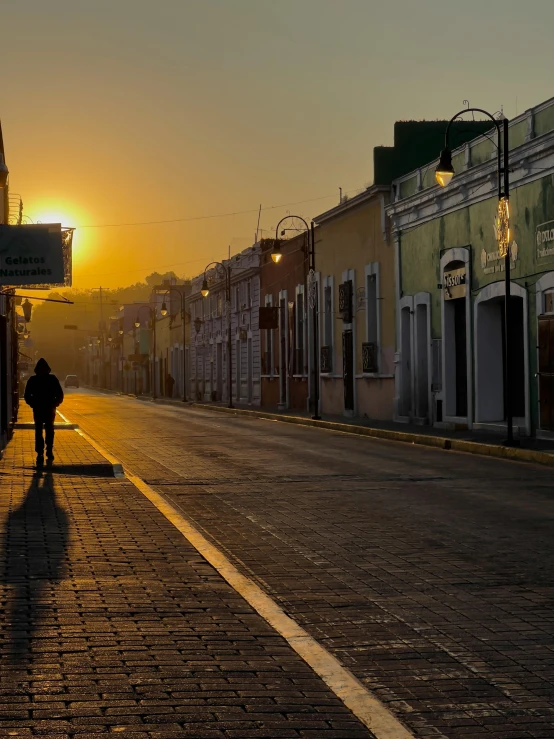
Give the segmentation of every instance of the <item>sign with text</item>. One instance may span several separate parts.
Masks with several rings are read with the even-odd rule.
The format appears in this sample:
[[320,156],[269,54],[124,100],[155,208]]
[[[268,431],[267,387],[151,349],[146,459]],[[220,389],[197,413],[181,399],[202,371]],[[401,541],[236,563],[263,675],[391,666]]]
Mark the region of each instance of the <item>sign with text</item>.
[[44,286],[64,284],[64,264],[61,227],[58,223],[44,225],[0,225],[0,285],[5,286],[39,285]]
[[554,221],[550,221],[540,224],[536,228],[536,240],[537,258],[540,259],[547,257],[554,257]]
[[444,300],[451,300],[464,297],[466,296],[466,269],[464,266],[459,268],[444,272],[443,278]]

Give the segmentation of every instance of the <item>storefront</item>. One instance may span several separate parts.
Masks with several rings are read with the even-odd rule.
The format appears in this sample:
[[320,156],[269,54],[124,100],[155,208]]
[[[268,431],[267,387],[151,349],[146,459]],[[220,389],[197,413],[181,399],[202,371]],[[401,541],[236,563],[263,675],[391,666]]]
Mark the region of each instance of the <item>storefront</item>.
[[[550,100],[510,122],[511,231],[510,246],[510,321],[506,327],[504,259],[498,251],[495,228],[497,171],[493,142],[481,136],[453,154],[455,176],[447,189],[440,189],[432,183],[434,164],[395,183],[397,197],[387,210],[393,222],[397,280],[397,324],[395,412],[396,420],[459,428],[501,431],[506,426],[505,373],[506,331],[510,336],[511,402],[515,435],[554,434],[554,100]],[[411,177],[420,182],[420,190],[402,199],[402,191],[414,192],[402,184]]]

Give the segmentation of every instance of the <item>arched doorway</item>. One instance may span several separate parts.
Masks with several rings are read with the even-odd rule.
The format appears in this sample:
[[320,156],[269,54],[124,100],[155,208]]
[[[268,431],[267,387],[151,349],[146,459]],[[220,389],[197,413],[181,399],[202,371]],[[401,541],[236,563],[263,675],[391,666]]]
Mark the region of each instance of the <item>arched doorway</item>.
[[[504,391],[504,363],[506,332],[504,299],[505,293],[505,284],[503,280],[491,284],[482,289],[475,299],[474,308],[475,364],[475,425],[504,427],[506,418]],[[511,398],[514,426],[519,427],[520,433],[530,434],[528,386],[528,326],[526,290],[512,281],[510,314],[511,350],[510,362],[512,377],[512,393]]]
[[467,425],[471,429],[473,417],[472,398],[471,312],[470,251],[463,246],[447,250],[442,256],[440,262],[442,285],[442,377],[444,421]]

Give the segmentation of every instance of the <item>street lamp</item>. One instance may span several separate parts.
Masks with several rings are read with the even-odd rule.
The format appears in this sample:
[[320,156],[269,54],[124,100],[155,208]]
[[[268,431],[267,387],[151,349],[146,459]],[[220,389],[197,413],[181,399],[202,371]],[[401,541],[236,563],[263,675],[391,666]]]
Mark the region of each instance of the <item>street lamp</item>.
[[445,147],[441,153],[439,163],[435,172],[436,181],[442,187],[446,187],[454,175],[454,171],[452,163],[452,152],[449,146],[449,136],[452,123],[463,114],[469,112],[478,112],[490,118],[494,124],[497,134],[497,164],[498,186],[498,204],[496,222],[496,235],[500,256],[504,258],[505,282],[505,298],[504,303],[505,325],[504,358],[504,399],[507,424],[507,438],[504,443],[507,447],[519,444],[513,437],[512,382],[512,371],[511,364],[512,344],[510,314],[510,296],[511,292],[510,269],[511,268],[509,206],[509,122],[505,116],[502,120],[502,127],[497,119],[487,111],[479,108],[469,108],[458,112],[448,123],[445,134]]
[[225,288],[227,312],[228,344],[227,352],[228,354],[228,366],[229,402],[228,407],[233,409],[232,394],[232,348],[231,325],[231,267],[226,265],[221,262],[214,261],[207,265],[204,271],[204,275],[202,284],[201,293],[204,298],[208,297],[210,291],[207,280],[206,275],[207,270],[213,266],[219,266],[224,270],[225,276]]
[[[276,228],[275,239],[271,256],[274,263],[278,264],[282,258],[281,246],[279,238],[279,228],[283,222],[289,219],[296,219],[302,222],[305,226],[307,235],[309,256],[308,289],[308,298],[312,313],[313,335],[313,367],[314,371],[313,394],[314,420],[320,420],[319,407],[319,367],[318,344],[318,331],[317,286],[315,268],[315,232],[313,220],[310,227],[303,217],[287,215],[279,221]],[[281,235],[285,234],[286,229],[281,231]]]
[[185,313],[185,299],[184,292],[171,287],[164,293],[164,299],[161,308],[161,314],[163,317],[167,316],[168,312],[167,306],[165,300],[165,296],[170,295],[171,292],[175,292],[179,295],[181,303],[182,340],[183,342],[183,396],[182,398],[183,402],[187,402],[186,383],[186,336]]
[[140,311],[145,308],[149,311],[151,328],[153,332],[153,356],[151,364],[151,382],[153,399],[155,400],[157,396],[156,391],[156,316],[156,312],[155,308],[145,305],[141,305],[138,310],[135,322],[135,327],[139,329],[141,325],[140,316]]
[[276,238],[271,255],[273,262],[277,264],[281,261],[283,254],[282,256],[280,241]]

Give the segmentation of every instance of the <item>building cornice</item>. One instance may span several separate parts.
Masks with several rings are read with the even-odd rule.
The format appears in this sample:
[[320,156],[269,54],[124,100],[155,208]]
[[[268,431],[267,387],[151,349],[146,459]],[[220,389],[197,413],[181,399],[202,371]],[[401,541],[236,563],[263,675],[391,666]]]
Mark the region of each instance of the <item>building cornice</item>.
[[390,186],[382,185],[372,185],[361,193],[342,202],[333,208],[313,218],[314,223],[319,225],[332,220],[345,214],[350,210],[365,204],[374,198],[384,193],[390,192]]
[[[409,197],[390,204],[386,207],[386,213],[391,219],[395,231],[413,228],[429,221],[491,198],[497,194],[497,162],[495,158],[455,175],[449,186],[445,188],[437,186],[423,190]],[[512,190],[547,176],[554,174],[554,131],[533,139],[510,151],[510,189]]]

